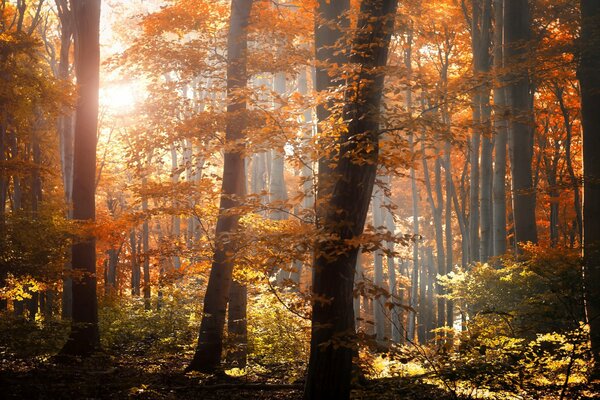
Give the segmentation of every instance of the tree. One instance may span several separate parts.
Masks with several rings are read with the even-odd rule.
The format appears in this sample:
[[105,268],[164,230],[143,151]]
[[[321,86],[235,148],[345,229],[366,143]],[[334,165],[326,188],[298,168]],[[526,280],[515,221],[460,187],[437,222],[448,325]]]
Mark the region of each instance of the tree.
[[536,208],[536,197],[533,185],[532,163],[533,147],[532,111],[533,95],[527,61],[529,54],[527,50],[527,44],[531,39],[531,22],[530,9],[528,0],[505,1],[504,33],[505,47],[504,51],[506,67],[511,69],[510,84],[506,87],[507,104],[510,113],[509,126],[509,148],[512,183],[513,213],[514,217],[515,243],[532,242],[537,243]]
[[[495,130],[494,147],[493,191],[492,195],[493,211],[492,233],[493,239],[493,256],[498,256],[506,253],[506,163],[507,141],[507,122],[504,116],[506,104],[505,97],[505,91],[500,82],[496,82],[493,92],[494,106],[494,126]],[[504,17],[504,0],[494,0],[494,45],[493,54],[494,70],[497,76],[504,63],[503,33]]]
[[[76,74],[79,94],[76,110],[73,174],[73,217],[76,221],[85,222],[95,221],[96,144],[97,140],[98,115],[99,67],[100,57],[99,36],[100,14],[100,0],[82,0],[73,3],[73,9],[75,25]],[[72,286],[73,301],[71,333],[67,342],[61,351],[62,355],[88,355],[99,346],[98,315],[96,292],[96,258],[95,239],[91,237],[83,237],[77,239],[72,248],[72,264],[75,275]]]
[[583,45],[578,74],[581,87],[582,122],[583,127],[584,191],[583,220],[584,218],[583,249],[585,269],[586,309],[590,328],[591,348],[594,361],[593,378],[600,378],[600,163],[597,158],[600,151],[600,35],[599,27],[600,15],[600,2],[596,0],[581,0],[582,24],[581,41]]
[[[349,60],[352,71],[345,94],[343,116],[346,126],[339,139],[339,151],[331,177],[331,197],[322,222],[322,227],[328,238],[318,242],[315,249],[313,292],[313,304],[310,359],[304,395],[304,399],[349,399],[354,340],[353,286],[357,255],[360,247],[346,243],[350,240],[355,240],[362,234],[374,185],[378,160],[380,110],[384,79],[384,74],[397,6],[396,0],[365,0],[361,3],[356,35],[353,39]],[[320,170],[320,177],[325,172]]]
[[227,110],[225,138],[229,147],[225,150],[222,187],[219,214],[216,229],[216,244],[213,261],[204,302],[204,306],[197,348],[193,359],[187,369],[192,370],[212,372],[219,368],[221,362],[226,311],[232,282],[233,265],[232,252],[236,249],[227,236],[238,228],[239,215],[231,211],[239,204],[240,198],[246,194],[246,184],[244,158],[242,146],[243,134],[247,124],[246,103],[243,91],[247,84],[247,31],[253,0],[232,0],[230,22],[227,43]]

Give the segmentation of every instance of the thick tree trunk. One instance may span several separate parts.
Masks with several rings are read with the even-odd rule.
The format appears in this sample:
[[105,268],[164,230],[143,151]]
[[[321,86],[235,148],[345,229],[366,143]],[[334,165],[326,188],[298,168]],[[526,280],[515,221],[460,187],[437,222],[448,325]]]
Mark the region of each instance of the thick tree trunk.
[[533,139],[532,118],[532,92],[526,60],[528,56],[527,43],[531,38],[531,20],[528,0],[505,1],[504,37],[506,46],[505,51],[505,66],[513,70],[511,81],[506,90],[510,116],[509,149],[512,180],[513,209],[516,244],[526,242],[537,242],[536,212],[536,195],[533,187],[532,172]]
[[350,247],[344,242],[362,235],[375,179],[378,157],[379,120],[384,78],[381,67],[386,65],[388,50],[398,0],[363,0],[358,21],[357,35],[353,40],[350,63],[361,68],[351,79],[345,97],[344,120],[348,122],[347,131],[341,135],[339,158],[332,173],[331,198],[323,220],[323,229],[332,238],[317,243],[315,251],[315,270],[313,286],[313,306],[310,360],[304,395],[304,399],[348,399],[350,394],[350,383],[354,345],[353,284],[358,247]]
[[493,65],[496,76],[495,86],[493,91],[494,107],[494,159],[492,191],[493,222],[492,227],[493,235],[493,256],[499,256],[506,253],[507,247],[506,239],[507,235],[506,226],[506,193],[507,121],[505,117],[506,109],[505,89],[503,85],[502,73],[501,71],[504,66],[504,45],[503,41],[504,13],[504,0],[494,0],[494,50]]
[[[67,205],[67,216],[72,218],[71,200],[72,202],[73,172],[74,118],[73,113],[65,108],[63,116],[59,117],[58,122],[58,128],[61,162],[61,166],[65,201]],[[57,77],[62,80],[68,80],[70,77],[70,52],[74,31],[74,22],[73,13],[69,6],[68,0],[55,0],[56,3],[61,26],[60,40],[61,42]],[[70,319],[72,316],[72,279],[69,272],[63,279],[62,306],[62,319]],[[71,270],[71,264],[70,260],[66,262],[65,269],[67,272]]]
[[[99,72],[100,50],[99,44],[100,0],[81,0],[73,3],[73,8],[76,30],[75,63],[79,94],[76,109],[73,184],[73,218],[78,221],[93,221],[95,217],[96,141],[97,143]],[[60,353],[67,355],[89,355],[99,346],[98,315],[96,292],[96,263],[95,240],[92,236],[78,239],[72,248],[72,266],[77,275],[73,281],[73,305],[71,335]]]
[[238,91],[247,86],[247,29],[253,0],[232,0],[230,23],[228,36],[227,91],[228,100],[226,127],[226,142],[237,147],[229,149],[224,153],[224,166],[220,210],[216,230],[216,247],[204,303],[204,310],[200,328],[198,343],[194,357],[188,369],[209,372],[214,371],[220,367],[222,354],[225,319],[232,281],[234,244],[229,240],[223,240],[238,227],[239,215],[227,213],[239,204],[239,198],[244,196],[246,190],[244,157],[241,143],[247,123],[246,109],[247,103],[245,99],[240,99]]
[[584,223],[583,240],[585,270],[586,308],[587,316],[590,328],[591,348],[594,364],[592,378],[600,379],[600,163],[598,157],[600,153],[600,48],[600,2],[596,0],[581,0],[582,21],[581,42],[583,46],[578,74],[581,86],[583,138],[584,188],[583,219]]

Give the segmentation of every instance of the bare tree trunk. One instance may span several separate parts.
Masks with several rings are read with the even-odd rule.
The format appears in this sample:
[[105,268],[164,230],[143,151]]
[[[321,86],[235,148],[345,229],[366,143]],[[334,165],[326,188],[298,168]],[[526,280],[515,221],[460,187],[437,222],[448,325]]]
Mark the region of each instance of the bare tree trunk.
[[228,320],[227,324],[228,332],[229,349],[226,357],[227,363],[230,367],[245,368],[247,360],[247,288],[245,284],[234,280],[231,285],[228,312]]
[[[142,211],[144,215],[144,219],[142,225],[142,242],[143,276],[143,287],[144,305],[146,310],[151,310],[151,296],[150,273],[149,236],[149,229],[148,200],[145,192],[142,196]],[[147,177],[145,171],[142,180],[142,190],[146,189],[147,183]],[[148,165],[151,161],[150,155],[148,158]]]
[[[451,158],[451,142],[445,142],[445,155],[444,159],[446,164],[445,175],[446,184],[445,191],[446,196],[445,201],[445,230],[446,252],[446,273],[452,272],[453,268],[453,262],[454,258],[453,251],[454,239],[452,227],[452,181]],[[446,323],[449,327],[453,327],[454,317],[454,305],[452,299],[446,299]],[[449,119],[447,118],[445,122],[448,123]]]
[[[174,143],[171,146],[171,159],[172,177],[173,191],[175,192],[179,181],[180,173],[178,159],[177,149]],[[172,239],[175,243],[179,243],[179,241],[181,234],[181,218],[177,215],[172,215],[172,231],[171,233]],[[173,266],[176,270],[180,269],[181,265],[181,260],[179,255],[180,251],[178,246],[174,251],[172,258]],[[179,206],[179,205],[174,197],[173,202],[173,206],[176,210]]]
[[112,248],[107,251],[108,256],[106,268],[105,287],[105,294],[113,294],[117,286],[117,282],[116,278],[117,274],[117,268],[119,256],[119,250]]
[[[473,114],[474,128],[472,137],[470,158],[471,170],[470,195],[470,261],[485,261],[490,252],[491,236],[491,161],[492,150],[489,125],[490,120],[489,87],[484,81],[486,73],[490,71],[491,15],[491,0],[472,0],[471,32],[472,36],[473,64],[474,74],[480,81],[474,96],[474,102]],[[480,163],[480,150],[481,152],[481,167]],[[480,238],[480,226],[481,228],[481,241]],[[481,146],[483,136],[483,148]]]
[[[394,254],[395,247],[393,241],[386,242],[386,248],[388,252],[386,259],[388,271],[388,285],[392,303],[390,307],[391,338],[394,343],[400,343],[403,337],[402,333],[402,317],[401,308],[396,305],[397,302],[403,303],[402,295],[404,290],[398,293],[396,273],[396,264]],[[387,195],[384,195],[384,208],[382,209],[384,216],[384,222],[387,229],[392,235],[395,234],[396,228],[393,215],[391,211],[391,201]],[[385,183],[389,186],[391,182],[391,176],[389,175],[384,178]]]
[[356,286],[361,283],[362,283],[363,279],[362,256],[362,251],[359,250],[357,257],[356,265],[355,280],[355,287],[353,307],[354,312],[355,324],[355,328],[356,332],[359,332],[362,319],[361,316],[361,294],[357,290]]
[[[234,244],[223,240],[226,235],[235,231],[238,227],[239,215],[232,215],[227,212],[239,205],[239,198],[246,194],[246,183],[243,148],[228,149],[224,155],[224,166],[220,210],[216,230],[216,247],[204,303],[204,311],[201,323],[198,343],[194,357],[188,369],[208,372],[212,372],[220,367],[223,344],[223,333],[225,322],[226,310],[232,283],[233,262],[231,253],[235,252]],[[228,38],[227,89],[227,98],[226,142],[233,143],[241,141],[247,122],[247,100],[238,98],[238,91],[247,86],[247,29],[253,0],[232,0]]]
[[503,79],[499,75],[501,70],[504,66],[503,28],[504,24],[504,0],[494,0],[494,13],[495,19],[494,42],[494,68],[497,79],[496,85],[493,90],[494,106],[494,119],[495,137],[494,141],[495,153],[493,176],[493,192],[492,196],[493,210],[493,256],[499,256],[506,253],[507,247],[506,236],[507,238],[506,221],[506,178],[507,134],[507,122],[505,117],[506,109],[505,89],[503,86]]
[[141,280],[139,260],[137,249],[137,237],[136,233],[135,228],[130,231],[130,254],[131,276],[131,295],[136,297],[140,295],[140,280]]
[[[68,208],[67,216],[72,218],[72,211],[71,207],[73,184],[73,156],[74,134],[74,114],[69,110],[65,109],[63,116],[59,117],[58,122],[58,128],[63,184],[65,199]],[[55,0],[57,7],[61,28],[60,41],[61,42],[57,77],[62,80],[68,80],[70,77],[70,52],[75,26],[73,13],[70,7],[68,0]],[[62,305],[62,319],[70,319],[72,316],[72,277],[67,273],[63,280]],[[65,269],[67,272],[72,269],[70,260],[66,262]]]
[[583,233],[584,277],[587,317],[590,328],[591,350],[594,361],[594,366],[592,372],[592,379],[600,379],[600,164],[598,156],[600,152],[600,79],[600,47],[598,39],[599,35],[600,3],[595,0],[581,0],[582,25],[581,38],[581,43],[585,46],[582,50],[581,61],[578,72],[581,87],[582,109],[584,177]]
[[537,242],[536,212],[536,196],[533,188],[532,171],[533,140],[532,117],[532,90],[529,77],[528,67],[524,64],[529,56],[526,44],[531,38],[531,20],[528,0],[505,1],[504,35],[506,44],[505,53],[505,66],[517,71],[511,76],[511,82],[507,88],[507,102],[511,116],[510,120],[509,147],[512,182],[513,206],[515,237],[516,244],[524,242]]
[[437,283],[436,279],[437,275],[436,268],[434,263],[433,248],[431,247],[427,247],[427,258],[426,265],[428,277],[427,282],[427,299],[426,306],[429,311],[428,314],[426,331],[428,340],[433,339],[432,330],[439,326],[436,320],[435,307],[434,299]]
[[[75,61],[79,92],[76,110],[73,183],[73,219],[80,221],[93,221],[95,217],[96,144],[97,140],[98,116],[99,66],[100,56],[99,35],[100,13],[100,0],[82,0],[73,3],[76,31]],[[88,355],[99,347],[98,314],[96,292],[96,263],[95,238],[79,238],[72,248],[72,260],[73,270],[80,274],[73,281],[73,315],[70,337],[60,353],[66,355]]]
[[[422,160],[423,164],[423,171],[428,200],[433,215],[437,258],[437,270],[439,275],[445,275],[445,259],[444,236],[442,223],[443,207],[443,196],[441,186],[441,168],[440,155],[437,154],[434,167],[435,185],[436,200],[434,197],[432,185],[429,173],[427,158],[424,156]],[[443,297],[443,289],[440,285],[436,284],[436,292],[438,296],[437,301],[437,327],[443,327],[445,324],[445,301]],[[422,152],[425,154],[425,139],[421,143]],[[437,147],[435,153],[439,153]]]
[[579,183],[580,180],[576,177],[571,154],[571,150],[573,131],[573,127],[569,110],[564,101],[562,88],[556,87],[555,94],[559,103],[566,133],[565,148],[565,159],[568,173],[570,178],[574,196],[574,208],[576,215],[576,224],[575,228],[580,243],[582,243],[582,237],[583,221]]
[[[379,342],[383,342],[385,338],[385,324],[386,320],[385,309],[385,305],[386,299],[381,295],[377,295],[373,297],[374,307],[374,316],[376,339]],[[373,220],[374,227],[377,229],[384,227],[383,213],[382,208],[383,202],[382,200],[383,194],[381,190],[378,186],[375,186],[371,200]],[[374,253],[374,285],[379,292],[384,287],[383,270],[383,262],[384,254],[383,250],[379,248]]]
[[[350,63],[361,68],[350,81],[346,92],[343,118],[347,122],[347,132],[341,133],[338,159],[331,176],[331,195],[328,208],[324,216],[322,226],[329,239],[317,243],[315,253],[313,292],[313,304],[310,357],[304,395],[306,400],[330,399],[334,398],[344,400],[349,398],[352,366],[354,329],[353,296],[353,285],[358,247],[347,247],[345,240],[357,238],[363,231],[375,180],[378,158],[379,121],[384,79],[381,67],[387,65],[387,58],[398,0],[364,0],[361,4],[356,36],[353,40]],[[325,298],[328,302],[318,301]],[[325,172],[319,170],[320,176]]]

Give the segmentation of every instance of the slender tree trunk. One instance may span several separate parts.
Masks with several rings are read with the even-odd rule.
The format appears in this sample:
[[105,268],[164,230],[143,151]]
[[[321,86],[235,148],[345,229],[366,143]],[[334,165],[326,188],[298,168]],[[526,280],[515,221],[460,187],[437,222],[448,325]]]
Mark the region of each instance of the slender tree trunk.
[[433,338],[432,330],[441,325],[436,322],[435,305],[434,300],[437,283],[437,274],[434,262],[433,247],[427,247],[427,258],[426,265],[428,277],[427,282],[427,299],[426,306],[429,311],[427,321],[427,326],[426,331],[428,340],[434,339]]
[[[420,245],[420,250],[416,260],[413,254],[413,262],[417,264],[419,275],[419,299],[417,311],[417,319],[416,323],[417,327],[418,343],[423,344],[427,341],[428,331],[427,332],[428,324],[428,316],[431,310],[427,308],[427,272],[424,254],[424,247]],[[414,264],[413,265],[413,272],[415,269]]]
[[[344,81],[340,78],[330,73],[334,67],[345,65],[348,61],[348,44],[345,38],[349,31],[349,21],[350,0],[318,0],[315,15],[315,91],[322,93],[342,85]],[[319,136],[327,139],[319,157],[318,164],[319,175],[317,185],[316,205],[317,209],[317,227],[321,226],[321,219],[326,213],[326,202],[330,195],[333,184],[332,168],[333,157],[330,153],[335,153],[332,135],[324,135],[323,129],[327,124],[331,116],[330,110],[334,104],[333,100],[329,100],[324,104],[320,104],[316,106],[317,130]]]
[[[177,150],[175,144],[171,144],[171,158],[172,180],[174,196],[178,186],[180,174]],[[172,240],[178,245],[181,234],[181,218],[177,215],[172,215]],[[173,267],[177,270],[181,268],[180,250],[178,246],[174,249],[174,253],[172,257]],[[179,205],[174,197],[173,202],[173,206],[175,209],[179,208]]]
[[[443,209],[442,200],[443,202],[443,195],[441,191],[441,168],[440,155],[437,155],[434,168],[436,200],[434,197],[427,158],[423,156],[423,171],[428,200],[432,213],[434,222],[435,238],[437,258],[437,273],[440,275],[445,275],[445,260],[444,237],[442,221]],[[443,288],[436,283],[437,303],[437,327],[443,327],[445,324],[445,302],[443,296]],[[421,145],[423,154],[425,154],[425,140],[422,140]]]
[[581,0],[582,21],[581,42],[584,47],[581,53],[581,61],[578,72],[581,88],[583,139],[584,194],[583,213],[584,229],[583,234],[584,276],[587,318],[590,328],[591,350],[594,361],[594,366],[591,377],[599,380],[600,376],[600,163],[598,157],[600,150],[600,77],[598,73],[600,69],[600,3],[596,0]]
[[[454,239],[452,227],[452,189],[451,150],[451,142],[445,142],[445,154],[444,158],[446,166],[445,173],[446,186],[445,191],[446,196],[445,201],[445,230],[446,252],[446,273],[450,273],[453,269],[454,255],[453,247],[454,243]],[[452,328],[454,320],[454,305],[452,300],[448,299],[446,302],[446,324]],[[446,118],[446,123],[449,122],[449,118]]]
[[246,110],[247,100],[238,98],[238,91],[247,86],[247,29],[253,0],[232,0],[230,23],[228,36],[227,73],[227,100],[226,141],[231,144],[237,143],[237,148],[229,149],[225,152],[220,210],[216,230],[216,247],[204,302],[204,311],[201,323],[198,343],[194,357],[188,369],[208,372],[212,372],[220,367],[223,344],[223,333],[225,322],[226,310],[231,288],[233,267],[232,252],[236,251],[230,240],[223,240],[228,234],[233,232],[238,228],[239,215],[227,213],[239,204],[239,198],[245,195],[246,183],[243,150],[240,145],[247,122]]
[[[63,116],[59,117],[58,122],[58,129],[60,149],[63,184],[65,200],[67,207],[67,216],[72,218],[72,210],[71,206],[73,183],[73,156],[74,134],[74,114],[69,110],[65,109]],[[58,66],[57,77],[62,80],[68,80],[70,77],[70,51],[75,28],[73,12],[69,6],[68,0],[55,0],[61,25],[59,65]],[[62,306],[62,319],[70,319],[72,316],[72,278],[69,272],[72,268],[70,260],[65,263],[66,274],[63,279]]]
[[228,332],[228,339],[230,347],[226,358],[228,366],[240,368],[245,368],[247,360],[247,288],[245,284],[234,280],[231,285],[228,312],[228,320],[227,324]]
[[119,251],[116,249],[110,248],[107,253],[108,256],[106,268],[105,287],[105,294],[114,294],[117,287],[117,282],[116,280]]
[[[142,210],[144,214],[144,219],[142,225],[142,244],[143,274],[143,287],[144,305],[146,310],[151,310],[151,296],[150,273],[149,238],[149,229],[148,200],[145,194],[142,197]],[[147,177],[145,172],[142,181],[142,188],[145,189],[147,185]],[[151,160],[148,156],[148,165]]]
[[330,239],[318,242],[315,251],[311,348],[304,398],[312,400],[336,398],[342,400],[349,398],[354,343],[353,284],[358,247],[348,247],[345,242],[362,234],[375,179],[378,157],[379,122],[384,76],[380,67],[385,66],[397,7],[397,0],[364,0],[361,4],[357,33],[353,41],[350,63],[361,68],[352,78],[346,93],[343,115],[348,130],[341,135],[339,157],[332,173],[331,198],[323,220],[323,229]]
[[[380,343],[384,341],[385,337],[385,325],[386,321],[385,308],[386,298],[380,294],[373,297],[375,312],[374,316],[376,339]],[[376,186],[373,191],[373,195],[371,200],[373,220],[374,227],[377,229],[384,227],[383,212],[382,208],[383,204],[382,198],[383,194],[380,188]],[[382,249],[377,249],[374,253],[374,285],[378,292],[384,287],[383,268],[383,263],[384,253]]]
[[564,102],[563,91],[562,89],[557,87],[555,93],[558,100],[563,118],[566,133],[565,148],[565,158],[567,169],[573,190],[574,198],[574,208],[576,216],[575,220],[576,224],[575,228],[580,243],[582,243],[582,234],[583,220],[581,204],[580,187],[580,181],[575,174],[571,152],[572,139],[573,133],[573,127],[569,110]]
[[[491,0],[472,0],[471,32],[472,36],[473,64],[474,74],[479,81],[474,97],[473,115],[474,127],[471,144],[470,162],[471,166],[470,197],[470,261],[484,261],[490,252],[491,234],[491,159],[492,151],[489,124],[490,115],[489,96],[489,87],[484,81],[490,68],[490,62]],[[480,145],[483,137],[483,146]],[[480,226],[481,228],[481,241],[480,238]]]
[[509,107],[510,115],[509,150],[512,181],[513,209],[516,245],[523,242],[537,242],[536,211],[536,196],[533,186],[532,163],[533,150],[532,107],[532,90],[529,77],[528,67],[524,64],[529,56],[527,43],[531,38],[531,20],[528,0],[505,1],[504,37],[506,46],[505,51],[505,66],[509,67],[515,71],[507,88],[507,103]]
[[137,250],[137,235],[135,229],[132,229],[130,233],[130,247],[131,251],[130,253],[131,261],[130,259],[131,269],[131,295],[136,297],[140,295],[140,281],[141,276],[140,271],[139,258]]
[[[99,44],[100,0],[81,0],[73,3],[76,30],[75,63],[79,90],[76,111],[74,152],[73,193],[73,218],[78,221],[93,221],[95,217],[96,141],[97,143],[99,72],[100,48]],[[61,353],[67,355],[90,355],[99,345],[98,314],[96,292],[96,263],[95,238],[91,237],[78,238],[72,249],[72,264],[74,272],[78,273],[73,282],[73,305],[71,334]]]
[[362,251],[359,250],[357,257],[356,265],[355,280],[355,286],[353,307],[355,322],[355,328],[356,332],[359,332],[362,319],[361,316],[361,294],[357,290],[357,286],[362,283],[363,279],[362,256]]
[[[411,190],[412,198],[413,234],[415,239],[413,243],[413,251],[411,289],[411,293],[409,306],[412,307],[408,314],[407,329],[407,337],[408,341],[414,341],[414,337],[417,324],[417,309],[419,316],[419,342],[425,337],[424,332],[423,316],[426,311],[423,306],[425,281],[422,273],[419,277],[419,247],[420,243],[419,208],[419,201],[420,197],[416,177],[416,171],[412,164],[410,170]],[[409,82],[412,77],[412,45],[413,35],[411,30],[408,35],[404,57],[404,61],[407,72],[407,78]],[[408,111],[412,116],[412,88],[409,87],[406,91],[406,106]],[[412,157],[415,157],[414,132],[409,132],[409,150]],[[417,287],[421,281],[421,288]],[[419,299],[417,298],[419,293],[421,294]]]

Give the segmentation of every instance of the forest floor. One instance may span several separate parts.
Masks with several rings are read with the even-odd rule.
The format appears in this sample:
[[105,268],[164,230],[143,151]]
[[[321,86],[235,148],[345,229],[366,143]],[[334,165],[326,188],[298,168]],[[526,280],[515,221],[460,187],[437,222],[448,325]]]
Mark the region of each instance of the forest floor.
[[[238,399],[300,400],[302,396],[302,384],[287,384],[279,382],[276,376],[249,376],[237,377],[208,375],[183,372],[186,361],[175,356],[171,359],[155,361],[138,358],[116,358],[105,355],[100,355],[84,361],[76,360],[69,364],[56,363],[51,360],[38,361],[4,362],[0,365],[0,399],[181,399],[225,400]],[[360,386],[353,389],[352,398],[369,400],[382,399],[400,399],[409,400],[450,399],[449,394],[436,386],[407,378],[388,378],[376,380],[366,381]]]
[[[39,399],[158,399],[247,400],[302,400],[302,383],[287,384],[280,373],[271,371],[262,375],[249,375],[234,377],[225,374],[219,376],[184,372],[188,357],[173,355],[169,358],[154,359],[140,356],[99,354],[88,359],[57,363],[51,359],[11,360],[0,358],[0,399],[34,400]],[[578,395],[559,396],[560,388],[554,393],[537,396],[502,396],[497,393],[480,394],[473,397],[457,397],[437,386],[427,382],[421,377],[369,379],[354,387],[352,391],[352,400],[382,400],[393,399],[412,400],[509,399],[550,399],[577,400],[600,399],[600,381],[594,385],[571,392]]]

